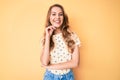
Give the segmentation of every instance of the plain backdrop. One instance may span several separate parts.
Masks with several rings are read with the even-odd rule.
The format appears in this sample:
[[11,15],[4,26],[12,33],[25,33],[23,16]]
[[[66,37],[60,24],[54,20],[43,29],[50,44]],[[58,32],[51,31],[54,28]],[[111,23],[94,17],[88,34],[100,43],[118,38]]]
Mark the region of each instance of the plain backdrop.
[[74,69],[75,76],[75,80],[120,80],[120,1],[118,0],[0,0],[0,80],[42,80],[45,69],[41,67],[40,58],[41,45],[40,40],[42,36],[44,30],[44,26],[48,9],[50,5],[57,3],[61,4],[64,8],[69,17],[70,25],[72,30],[76,32],[79,37],[81,41],[80,54],[80,64],[78,68]]

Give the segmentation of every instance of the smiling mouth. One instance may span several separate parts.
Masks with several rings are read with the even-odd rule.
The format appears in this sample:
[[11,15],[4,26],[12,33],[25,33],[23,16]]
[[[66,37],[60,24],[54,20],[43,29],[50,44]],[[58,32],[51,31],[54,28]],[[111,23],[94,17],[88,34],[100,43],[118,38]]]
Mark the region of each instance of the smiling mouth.
[[59,20],[54,21],[55,23],[60,24],[62,22]]

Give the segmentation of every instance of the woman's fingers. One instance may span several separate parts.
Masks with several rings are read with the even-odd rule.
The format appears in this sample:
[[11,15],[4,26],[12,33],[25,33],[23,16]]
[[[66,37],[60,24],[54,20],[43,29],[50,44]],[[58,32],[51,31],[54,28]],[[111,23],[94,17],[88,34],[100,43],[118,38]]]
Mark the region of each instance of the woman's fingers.
[[54,26],[51,26],[55,31],[56,27]]
[[47,34],[51,36],[53,32],[56,28],[54,26],[50,26],[46,28],[46,34]]
[[49,30],[54,30],[56,28],[54,26],[50,26],[45,29]]
[[49,30],[53,30],[57,29],[53,26],[50,26],[46,28]]

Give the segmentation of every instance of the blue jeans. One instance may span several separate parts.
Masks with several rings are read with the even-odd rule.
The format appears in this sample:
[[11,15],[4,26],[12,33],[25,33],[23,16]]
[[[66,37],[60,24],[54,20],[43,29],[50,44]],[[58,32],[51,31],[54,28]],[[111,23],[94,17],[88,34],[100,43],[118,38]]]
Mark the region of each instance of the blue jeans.
[[69,70],[71,71],[66,74],[60,75],[58,75],[54,74],[47,70],[46,71],[44,75],[44,80],[74,80],[74,76],[72,70]]

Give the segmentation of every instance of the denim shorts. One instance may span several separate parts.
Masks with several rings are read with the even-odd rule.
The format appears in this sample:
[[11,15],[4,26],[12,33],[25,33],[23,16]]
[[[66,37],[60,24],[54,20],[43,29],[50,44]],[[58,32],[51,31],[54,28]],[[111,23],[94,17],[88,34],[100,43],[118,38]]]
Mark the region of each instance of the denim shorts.
[[58,75],[54,74],[47,70],[46,71],[44,75],[44,79],[42,80],[74,80],[74,76],[72,70],[71,70],[67,73],[62,75]]

